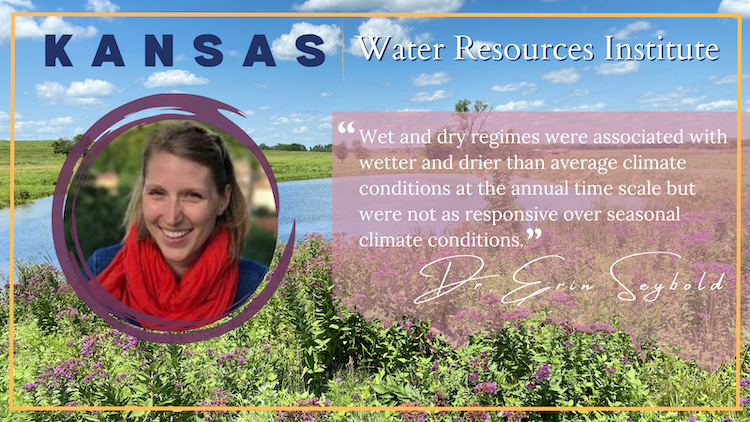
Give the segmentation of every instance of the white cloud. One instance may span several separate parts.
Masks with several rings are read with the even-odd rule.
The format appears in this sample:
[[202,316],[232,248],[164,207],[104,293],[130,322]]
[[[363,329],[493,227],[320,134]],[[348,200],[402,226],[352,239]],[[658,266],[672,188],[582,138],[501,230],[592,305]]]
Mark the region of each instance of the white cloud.
[[205,78],[197,76],[186,70],[179,70],[176,69],[172,70],[155,72],[149,76],[143,84],[143,86],[147,88],[166,87],[173,87],[193,85],[204,85],[209,83],[209,80]]
[[441,85],[448,83],[453,77],[449,73],[445,72],[437,72],[432,74],[423,73],[417,76],[411,78],[412,84],[416,86]]
[[[410,30],[406,27],[387,18],[375,17],[361,23],[358,28],[358,35],[362,36],[364,44],[369,51],[371,45],[368,37],[375,37],[379,36],[382,38],[378,41],[378,45],[382,47],[385,41],[385,37],[391,36],[389,44],[391,50],[393,45],[398,44],[407,45],[410,41]],[[354,37],[350,39],[349,51],[352,55],[365,57],[359,40]]]
[[638,21],[628,24],[626,27],[619,30],[612,30],[615,39],[622,40],[629,39],[633,33],[650,29],[652,25],[646,21]]
[[252,85],[256,88],[260,89],[269,87],[268,86],[268,84],[264,83],[253,83]]
[[[737,74],[732,74],[734,75],[729,75],[724,77],[712,76],[708,78],[708,81],[714,84],[733,84],[737,82]],[[750,75],[743,74],[741,79],[747,79]]]
[[525,89],[522,95],[527,95],[532,93],[537,90],[537,85],[532,82],[523,81],[519,83],[502,85],[496,85],[491,87],[491,90],[497,92],[511,92],[516,91],[520,89]]
[[29,121],[16,121],[14,127],[16,131],[16,136],[29,137],[34,137],[42,135],[52,135],[56,137],[61,136],[70,131],[64,129],[64,126],[74,123],[74,119],[71,117],[60,117],[49,120]]
[[69,124],[74,122],[74,119],[71,117],[59,117],[49,121],[49,124]]
[[[6,121],[10,119],[10,115],[7,113],[3,111],[0,111],[0,121]],[[23,116],[18,113],[15,113],[15,119],[21,119],[22,117]]]
[[667,31],[663,30],[664,29],[660,29],[656,31],[655,32],[653,35],[655,37],[664,37],[667,35]]
[[115,95],[117,92],[115,85],[110,82],[102,80],[85,79],[84,81],[76,81],[71,83],[70,87],[66,90],[66,95],[73,97],[107,97]]
[[246,116],[253,115],[256,113],[252,110],[243,110],[243,112]]
[[263,106],[259,107],[259,111],[260,110],[264,111],[271,110],[271,107],[269,106]]
[[587,90],[581,89],[577,89],[567,93],[568,96],[585,96],[589,94],[589,91]]
[[316,121],[320,121],[320,115],[299,113],[293,113],[287,116],[272,116],[270,119],[272,125],[289,124],[299,124],[311,122]]
[[596,104],[587,105],[583,105],[568,107],[562,107],[554,109],[552,111],[598,111],[602,110],[606,107],[606,103],[598,103]]
[[658,92],[648,92],[640,96],[638,101],[643,104],[641,108],[662,109],[671,109],[676,110],[681,106],[694,104],[704,97],[696,97],[691,95],[696,93],[697,89],[678,87],[677,89]]
[[414,108],[407,108],[398,110],[395,111],[402,112],[427,112],[431,111],[430,109]]
[[549,82],[553,84],[574,84],[582,77],[582,73],[575,68],[571,68],[563,69],[557,71],[553,71],[543,74],[542,79]]
[[433,93],[425,92],[420,92],[416,94],[411,98],[410,102],[429,102],[441,100],[446,99],[454,95],[455,94],[451,91],[438,90]]
[[85,106],[95,107],[103,104],[102,97],[110,97],[115,95],[119,92],[113,83],[107,81],[91,79],[86,79],[83,81],[76,81],[71,83],[67,88],[58,82],[45,82],[41,84],[36,84],[36,95],[45,105],[62,105]]
[[629,73],[636,72],[640,66],[640,62],[630,61],[623,62],[611,63],[606,63],[593,67],[597,74],[602,75],[623,75]]
[[524,100],[515,102],[511,101],[506,104],[499,105],[494,109],[497,111],[518,111],[531,109],[540,107],[545,105],[545,101],[543,100],[527,101]]
[[233,57],[242,57],[242,55],[238,52],[235,50],[232,50],[228,51],[228,56]]
[[736,108],[737,104],[736,100],[722,100],[720,101],[716,101],[708,103],[700,104],[696,107],[696,111],[711,111],[721,109],[729,109]]
[[750,18],[750,1],[746,0],[722,0],[720,4],[718,9],[718,13],[737,13],[743,15],[743,18],[747,19]]
[[[15,35],[18,39],[23,38],[42,39],[48,34],[62,35],[65,34],[73,34],[73,39],[80,38],[89,38],[95,36],[98,32],[97,28],[90,25],[85,28],[68,23],[58,16],[51,16],[44,18],[39,24],[34,18],[20,16],[16,18],[16,31]],[[9,39],[9,24],[7,36]]]
[[301,4],[295,4],[293,8],[300,11],[324,11],[331,10],[342,11],[365,10],[375,10],[393,12],[420,12],[429,13],[454,12],[462,6],[465,0],[307,0]]
[[298,134],[308,132],[308,128],[306,126],[302,126],[293,129],[293,133]]
[[175,61],[177,62],[181,61],[185,61],[189,58],[184,54],[180,53],[175,57]]
[[321,92],[320,96],[321,98],[325,98],[330,97],[335,95],[334,93],[330,92]]
[[328,55],[335,55],[337,49],[341,44],[341,28],[335,25],[316,25],[306,22],[299,22],[293,24],[290,32],[282,35],[272,42],[271,48],[274,58],[279,60],[286,61],[296,60],[296,58],[303,54],[296,48],[296,41],[299,36],[307,34],[312,34],[320,36],[324,43],[315,47]]
[[119,6],[113,3],[108,0],[88,0],[85,9],[88,11],[103,13],[112,13],[117,12],[120,8]]

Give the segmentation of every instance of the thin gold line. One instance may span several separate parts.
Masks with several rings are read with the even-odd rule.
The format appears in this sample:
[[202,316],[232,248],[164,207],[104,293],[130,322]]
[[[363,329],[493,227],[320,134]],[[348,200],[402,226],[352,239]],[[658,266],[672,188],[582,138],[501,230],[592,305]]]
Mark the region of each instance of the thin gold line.
[[[11,12],[11,108],[10,127],[11,143],[10,151],[11,159],[10,168],[11,172],[10,193],[12,198],[14,194],[14,116],[15,16],[34,17],[58,16],[63,17],[322,17],[419,17],[576,17],[580,18],[603,17],[654,17],[677,18],[738,18],[738,102],[741,103],[741,14],[697,13],[523,13],[352,13],[242,12],[133,12],[111,13],[85,12]],[[11,199],[10,232],[10,251],[11,265],[10,270],[9,372],[10,376],[9,401],[9,410],[48,411],[89,411],[93,410],[112,411],[148,410],[159,411],[183,411],[206,410],[206,407],[190,407],[150,406],[143,407],[121,406],[104,407],[100,406],[17,406],[13,406],[13,265],[13,245],[14,201]],[[739,411],[744,409],[738,405],[734,407],[447,407],[443,408],[427,407],[413,407],[409,409],[423,411],[446,410],[501,410],[546,411]],[[212,407],[211,410],[246,410],[253,411],[276,410],[336,411],[344,410],[381,411],[403,410],[403,407],[333,407],[321,408],[299,407]],[[740,174],[741,150],[740,137],[741,125],[738,118],[738,215],[738,253],[737,286],[739,291],[740,266],[739,259],[740,241],[739,237],[740,221]],[[737,367],[737,403],[739,405],[739,381],[740,371]],[[740,340],[738,335],[736,343],[738,353],[737,360],[739,364],[739,354]],[[736,300],[737,308],[737,321],[739,321],[739,294]],[[343,72],[343,19],[342,21],[342,76]]]
[[318,17],[322,18],[339,17],[434,17],[442,18],[449,17],[547,17],[579,17],[583,18],[596,17],[647,17],[702,18],[736,18],[738,14],[734,13],[364,13],[338,12],[334,13],[322,12],[311,13],[307,12],[118,12],[114,13],[96,12],[14,12],[17,16],[40,17],[50,16],[71,17]]
[[738,36],[737,55],[737,130],[737,177],[736,230],[737,235],[736,244],[736,343],[736,406],[740,406],[741,352],[741,247],[741,161],[742,139],[741,135],[742,105],[741,88],[742,82],[742,25],[741,16],[737,16],[737,23]]
[[15,120],[15,108],[14,104],[15,86],[15,13],[11,13],[10,68],[11,85],[10,88],[10,184],[10,229],[9,238],[10,244],[9,294],[9,398],[9,407],[13,409],[14,383],[14,309],[13,305],[14,299],[14,270],[13,266],[14,260],[14,208],[15,197],[14,174],[15,168],[14,164],[15,158],[15,132],[14,128]]

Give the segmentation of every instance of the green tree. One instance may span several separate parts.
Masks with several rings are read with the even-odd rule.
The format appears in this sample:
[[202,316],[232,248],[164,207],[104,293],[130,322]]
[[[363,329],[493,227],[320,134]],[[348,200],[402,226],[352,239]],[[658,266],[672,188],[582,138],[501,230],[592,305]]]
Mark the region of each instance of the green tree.
[[369,158],[370,154],[369,150],[364,146],[360,143],[357,144],[352,147],[354,154],[357,159],[365,159]]
[[67,156],[76,144],[77,139],[74,140],[69,137],[61,137],[57,140],[52,142],[54,154],[63,154]]
[[333,154],[343,163],[344,159],[348,157],[349,149],[343,141],[340,144],[333,146]]
[[456,145],[450,144],[442,144],[438,142],[438,135],[447,131],[448,134],[453,133],[452,128],[445,126],[435,131],[429,143],[425,144],[422,150],[422,155],[428,159],[438,159],[443,160],[447,158],[456,151]]

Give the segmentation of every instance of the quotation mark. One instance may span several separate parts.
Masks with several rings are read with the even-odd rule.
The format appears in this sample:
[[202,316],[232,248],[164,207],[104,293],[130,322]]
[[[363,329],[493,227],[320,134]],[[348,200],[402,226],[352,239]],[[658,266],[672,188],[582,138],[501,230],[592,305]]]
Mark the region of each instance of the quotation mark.
[[338,126],[338,130],[340,134],[341,132],[342,134],[346,132],[350,133],[354,133],[355,131],[354,126],[353,128],[354,121],[353,121],[345,128],[344,126],[346,122],[342,121]]
[[527,239],[531,239],[536,233],[536,239],[539,239],[542,233],[542,230],[539,228],[534,229],[528,228],[526,231],[528,235]]

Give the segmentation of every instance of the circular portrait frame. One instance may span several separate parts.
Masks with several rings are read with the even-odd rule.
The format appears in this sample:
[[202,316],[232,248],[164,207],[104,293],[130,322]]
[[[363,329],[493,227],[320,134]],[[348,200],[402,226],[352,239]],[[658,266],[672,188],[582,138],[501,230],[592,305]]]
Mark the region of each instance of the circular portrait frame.
[[[63,165],[55,187],[52,210],[52,226],[54,246],[63,272],[72,288],[86,305],[112,327],[141,340],[171,344],[182,344],[208,340],[226,333],[244,324],[264,306],[279,287],[291,260],[295,235],[296,221],[292,226],[290,237],[275,269],[266,276],[267,282],[265,288],[247,303],[236,316],[225,322],[208,328],[189,331],[150,331],[122,322],[135,320],[158,325],[166,325],[177,328],[194,326],[194,322],[168,321],[134,310],[117,299],[102,286],[86,263],[86,258],[81,250],[75,218],[76,199],[81,188],[87,181],[91,166],[101,152],[120,135],[129,129],[167,120],[188,120],[201,122],[221,130],[245,146],[256,158],[268,178],[274,197],[277,213],[279,209],[278,186],[270,165],[260,149],[249,135],[222,113],[224,111],[245,117],[240,110],[210,98],[188,94],[157,94],[132,101],[111,111],[97,121],[74,146]],[[161,108],[167,112],[124,123],[133,114]],[[66,207],[70,210],[70,232],[66,233],[64,215]],[[71,247],[66,241],[66,234],[71,240]]]

